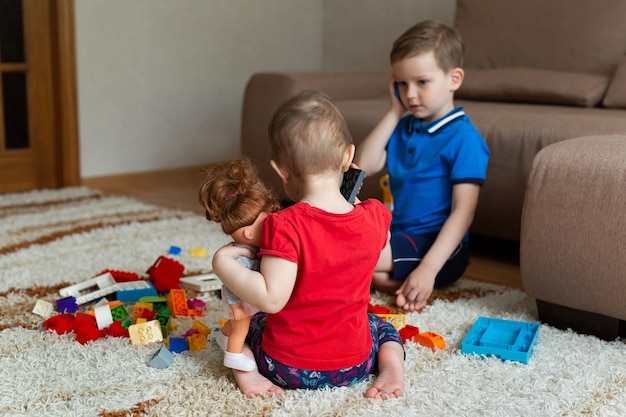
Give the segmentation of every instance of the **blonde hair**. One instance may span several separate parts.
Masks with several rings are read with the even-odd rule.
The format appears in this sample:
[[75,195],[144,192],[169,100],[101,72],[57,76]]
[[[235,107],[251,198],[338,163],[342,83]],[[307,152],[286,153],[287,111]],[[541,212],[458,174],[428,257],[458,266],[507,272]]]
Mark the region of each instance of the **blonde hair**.
[[390,56],[390,62],[393,64],[401,60],[409,58],[422,53],[433,51],[438,65],[446,73],[453,69],[463,65],[464,49],[463,41],[460,33],[454,28],[450,27],[439,21],[433,20],[425,20],[413,26],[403,33],[393,44]]
[[337,169],[342,165],[345,150],[353,143],[350,133],[343,115],[324,93],[311,90],[306,90],[285,101],[274,113],[271,119],[268,131],[272,150],[272,159],[296,178],[317,174]]
[[199,201],[206,211],[206,216],[208,220],[221,223],[222,228],[225,233],[230,235],[238,229],[253,224],[261,212],[274,212],[280,208],[277,196],[260,180],[257,169],[248,158],[243,157],[238,159],[209,167],[204,171],[204,175],[199,192]]

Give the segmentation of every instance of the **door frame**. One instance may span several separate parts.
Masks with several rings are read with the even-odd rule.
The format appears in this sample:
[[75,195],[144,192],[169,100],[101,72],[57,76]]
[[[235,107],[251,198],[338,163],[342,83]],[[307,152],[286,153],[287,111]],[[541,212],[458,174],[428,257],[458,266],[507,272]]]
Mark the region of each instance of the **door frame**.
[[53,72],[56,104],[58,111],[57,115],[58,119],[56,136],[58,149],[56,153],[59,160],[57,176],[60,186],[73,186],[81,184],[80,171],[78,108],[76,64],[75,33],[74,8],[74,0],[54,0],[52,8],[52,35]]

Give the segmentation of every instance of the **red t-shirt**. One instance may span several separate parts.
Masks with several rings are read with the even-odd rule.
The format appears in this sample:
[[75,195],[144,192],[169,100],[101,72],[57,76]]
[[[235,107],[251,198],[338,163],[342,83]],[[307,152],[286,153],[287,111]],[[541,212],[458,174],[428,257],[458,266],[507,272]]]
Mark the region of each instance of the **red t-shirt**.
[[298,264],[297,276],[293,292],[285,307],[277,314],[268,314],[262,345],[268,355],[288,366],[311,370],[337,370],[357,365],[365,361],[371,353],[372,344],[367,314],[372,274],[386,241],[391,219],[390,211],[380,201],[372,199],[356,205],[353,211],[346,214],[329,213],[304,203],[299,203],[268,216],[264,224],[259,256],[269,255],[279,257]]

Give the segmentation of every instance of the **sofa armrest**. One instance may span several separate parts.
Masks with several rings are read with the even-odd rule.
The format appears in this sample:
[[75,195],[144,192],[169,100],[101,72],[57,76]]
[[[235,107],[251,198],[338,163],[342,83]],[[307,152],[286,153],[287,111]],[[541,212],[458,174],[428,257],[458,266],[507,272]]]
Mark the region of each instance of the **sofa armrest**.
[[263,180],[284,198],[286,197],[279,179],[270,166],[271,152],[267,135],[267,131],[270,119],[274,111],[282,102],[301,91],[309,89],[317,90],[325,93],[334,101],[383,97],[387,94],[386,89],[387,81],[390,75],[389,71],[357,71],[327,72],[320,71],[316,72],[288,72],[256,73],[250,79],[245,88],[242,111],[241,136],[242,154],[251,158],[257,165]]

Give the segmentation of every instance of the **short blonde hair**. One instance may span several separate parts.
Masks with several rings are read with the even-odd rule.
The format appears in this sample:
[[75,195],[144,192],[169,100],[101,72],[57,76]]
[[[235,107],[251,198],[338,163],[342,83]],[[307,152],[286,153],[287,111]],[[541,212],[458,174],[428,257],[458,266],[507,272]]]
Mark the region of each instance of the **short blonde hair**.
[[259,215],[263,212],[274,212],[280,208],[277,196],[259,178],[258,171],[251,161],[244,156],[235,160],[211,166],[205,170],[199,193],[199,202],[205,208],[207,220],[220,223],[224,232],[230,235],[240,228],[253,224]]
[[339,110],[325,94],[311,90],[306,90],[285,101],[274,113],[271,119],[268,131],[272,150],[272,159],[280,166],[297,178],[321,173],[340,168],[342,164],[345,151],[353,142],[344,117]]
[[454,28],[448,26],[440,21],[432,20],[425,20],[413,26],[403,33],[393,44],[390,56],[390,62],[393,64],[401,60],[409,58],[422,53],[433,51],[438,66],[446,73],[453,69],[463,65],[464,51],[464,44],[460,33]]

